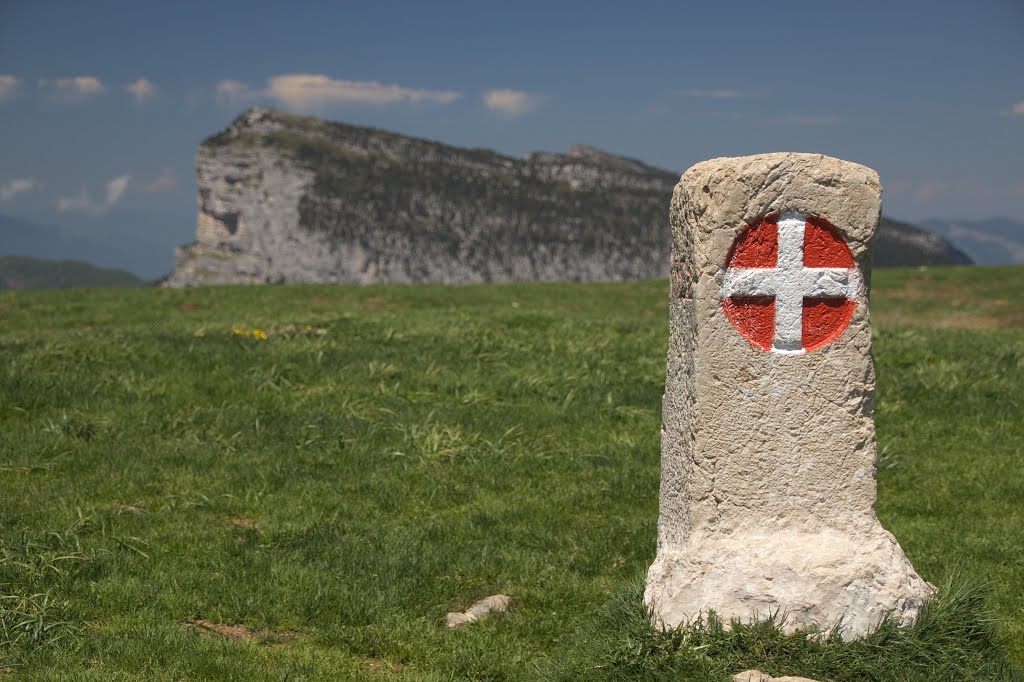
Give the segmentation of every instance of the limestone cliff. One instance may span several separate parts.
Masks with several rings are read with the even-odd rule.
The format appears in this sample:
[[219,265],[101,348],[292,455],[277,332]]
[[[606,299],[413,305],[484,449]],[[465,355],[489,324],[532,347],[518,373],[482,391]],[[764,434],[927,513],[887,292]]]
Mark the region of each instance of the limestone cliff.
[[667,199],[677,178],[674,174],[579,145],[562,154],[537,153],[518,160],[485,150],[455,148],[424,140],[257,108],[243,114],[225,131],[203,142],[197,156],[199,207],[196,242],[178,250],[175,269],[165,286],[271,282],[428,282],[459,283],[520,280],[614,280],[665,276],[668,260]]
[[564,154],[533,153],[520,160],[483,149],[463,149],[374,129],[346,125],[256,107],[242,114],[224,131],[203,141],[197,153],[198,214],[196,241],[176,250],[176,266],[164,286],[252,283],[330,282],[465,283],[499,281],[595,280],[645,279],[666,276],[669,258],[668,204],[679,175],[579,144]]

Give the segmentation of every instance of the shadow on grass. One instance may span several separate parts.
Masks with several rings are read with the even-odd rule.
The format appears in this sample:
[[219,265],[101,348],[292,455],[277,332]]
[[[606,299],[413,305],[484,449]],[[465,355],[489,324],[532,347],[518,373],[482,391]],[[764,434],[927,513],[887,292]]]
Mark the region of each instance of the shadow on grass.
[[540,672],[546,680],[712,681],[723,682],[742,670],[757,669],[773,676],[803,676],[826,682],[933,682],[937,680],[1022,681],[1024,674],[1009,662],[994,623],[984,607],[984,588],[955,576],[944,584],[913,625],[903,628],[885,620],[878,629],[864,639],[846,642],[834,631],[815,638],[813,629],[788,635],[779,630],[776,619],[747,624],[733,621],[728,628],[713,616],[676,630],[661,631],[652,627],[642,602],[643,580],[638,579],[608,602],[593,620],[575,633],[561,655]]

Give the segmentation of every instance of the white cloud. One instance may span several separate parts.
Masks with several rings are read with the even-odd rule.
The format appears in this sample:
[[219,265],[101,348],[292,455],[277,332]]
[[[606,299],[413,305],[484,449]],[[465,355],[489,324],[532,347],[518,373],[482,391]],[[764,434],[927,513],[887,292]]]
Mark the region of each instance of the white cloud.
[[0,74],[0,101],[13,94],[20,84],[20,79],[12,75],[6,74]]
[[56,88],[69,91],[83,95],[91,95],[104,93],[106,88],[98,78],[90,76],[80,76],[71,78],[59,79],[56,82]]
[[457,91],[418,89],[397,85],[387,85],[374,81],[354,81],[334,79],[327,76],[315,74],[288,74],[269,78],[265,90],[250,89],[243,83],[233,80],[223,80],[215,86],[219,103],[236,107],[243,99],[268,98],[276,100],[288,108],[299,111],[306,111],[331,104],[352,104],[389,105],[403,102],[448,104],[461,98],[462,94]]
[[115,178],[108,182],[106,188],[106,206],[109,208],[118,202],[123,195],[132,176],[126,174]]
[[676,91],[677,94],[683,95],[689,97],[694,97],[716,99],[732,99],[747,96],[739,91],[731,89],[684,89]]
[[385,85],[375,81],[353,81],[332,79],[324,75],[306,74],[290,74],[269,78],[265,94],[292,108],[303,110],[333,103],[355,103],[375,105],[384,105],[405,102],[419,103],[428,102],[447,104],[461,98],[461,93],[454,91],[417,89],[396,85]]
[[151,97],[155,94],[156,89],[152,82],[144,78],[140,78],[129,84],[124,86],[124,90],[130,93],[135,99],[140,104]]
[[9,181],[0,186],[0,201],[9,201],[19,194],[33,190],[38,188],[38,185],[34,179],[26,178],[17,178]]
[[56,210],[60,213],[71,212],[84,213],[90,215],[100,215],[106,212],[122,198],[132,176],[126,174],[112,179],[106,184],[104,201],[96,201],[84,186],[77,195],[70,197],[58,197]]
[[61,78],[53,80],[42,79],[37,82],[38,89],[51,90],[58,96],[68,101],[80,101],[105,92],[106,88],[99,79],[93,76],[75,76],[77,77]]
[[507,89],[497,89],[486,91],[483,95],[484,103],[487,108],[510,117],[517,117],[534,111],[539,105],[541,100],[539,96],[522,91]]

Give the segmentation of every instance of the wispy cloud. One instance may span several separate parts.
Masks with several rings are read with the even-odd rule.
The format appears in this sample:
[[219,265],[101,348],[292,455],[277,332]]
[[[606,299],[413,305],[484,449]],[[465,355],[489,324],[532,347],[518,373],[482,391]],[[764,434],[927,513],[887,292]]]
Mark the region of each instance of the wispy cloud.
[[57,200],[57,210],[59,213],[72,212],[92,214],[98,214],[102,212],[102,208],[92,197],[83,186],[78,195],[70,197],[60,196]]
[[461,98],[461,93],[449,90],[438,90],[416,89],[398,85],[385,85],[375,81],[361,81],[335,80],[323,75],[299,74],[289,74],[268,79],[267,95],[295,109],[303,110],[332,103],[354,103],[376,105],[385,105],[403,102],[419,103],[424,102],[447,104]]
[[1000,116],[1007,117],[1011,117],[1024,116],[1024,100],[1016,102],[1007,108],[1001,108],[996,110],[995,113]]
[[52,80],[42,79],[37,82],[38,89],[50,91],[65,101],[81,101],[105,92],[106,88],[100,80],[93,76],[77,76],[66,78],[60,78]]
[[373,81],[355,81],[336,79],[317,74],[288,74],[268,78],[265,89],[250,89],[245,84],[235,80],[223,80],[215,86],[219,103],[236,106],[243,100],[265,98],[276,100],[288,108],[299,111],[306,111],[332,104],[348,104],[385,105],[404,103],[431,103],[448,104],[462,97],[462,93],[451,90],[439,90],[419,89],[398,85],[388,85]]
[[534,111],[540,104],[542,98],[538,95],[511,89],[496,89],[483,92],[484,105],[489,109],[510,117],[518,117]]
[[171,168],[165,168],[161,175],[145,186],[146,191],[160,191],[169,189],[174,187],[176,183],[176,178]]
[[2,101],[13,94],[18,88],[20,84],[20,79],[12,75],[6,74],[0,74],[0,101]]
[[705,89],[694,88],[688,89],[675,90],[675,94],[691,97],[717,99],[733,99],[747,96],[747,94],[737,90],[731,89]]
[[954,224],[948,228],[946,235],[956,240],[972,240],[977,242],[993,244],[1004,250],[1010,257],[1013,262],[1019,264],[1024,264],[1024,243],[1000,235],[987,233],[981,230]]
[[218,82],[215,89],[218,104],[223,106],[236,107],[247,97],[252,97],[257,94],[250,90],[247,85],[239,81],[229,79]]
[[0,186],[0,202],[5,202],[11,200],[18,195],[38,188],[39,186],[35,180],[30,178],[17,178],[9,181]]
[[107,182],[105,189],[105,196],[102,201],[94,199],[90,192],[83,186],[77,195],[70,197],[58,196],[57,205],[57,212],[62,213],[69,212],[82,213],[90,215],[101,215],[118,203],[123,196],[131,179],[131,175],[127,174],[113,178]]
[[152,82],[145,78],[140,78],[135,81],[124,86],[123,89],[129,93],[135,98],[136,102],[141,104],[154,95],[156,91],[156,89]]

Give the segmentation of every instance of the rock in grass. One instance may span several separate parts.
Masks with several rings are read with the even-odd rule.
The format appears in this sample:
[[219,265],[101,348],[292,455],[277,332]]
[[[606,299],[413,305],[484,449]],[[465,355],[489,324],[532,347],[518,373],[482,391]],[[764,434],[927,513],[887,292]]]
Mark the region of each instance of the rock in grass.
[[747,670],[733,676],[732,681],[735,682],[817,682],[809,678],[792,676],[776,677],[772,677],[758,670]]
[[462,612],[448,612],[447,617],[447,627],[454,629],[481,619],[493,612],[503,612],[508,609],[511,597],[501,594],[489,596],[477,601],[469,608]]
[[712,610],[724,621],[751,621],[779,613],[783,630],[842,628],[843,636],[862,638],[887,616],[904,625],[914,620],[932,588],[918,576],[893,536],[883,529],[875,514],[874,378],[867,291],[870,273],[870,249],[882,207],[878,173],[864,166],[819,155],[784,153],[706,161],[685,172],[670,205],[673,236],[668,366],[663,413],[659,540],[656,561],[649,571],[645,602],[659,626],[674,628]]

